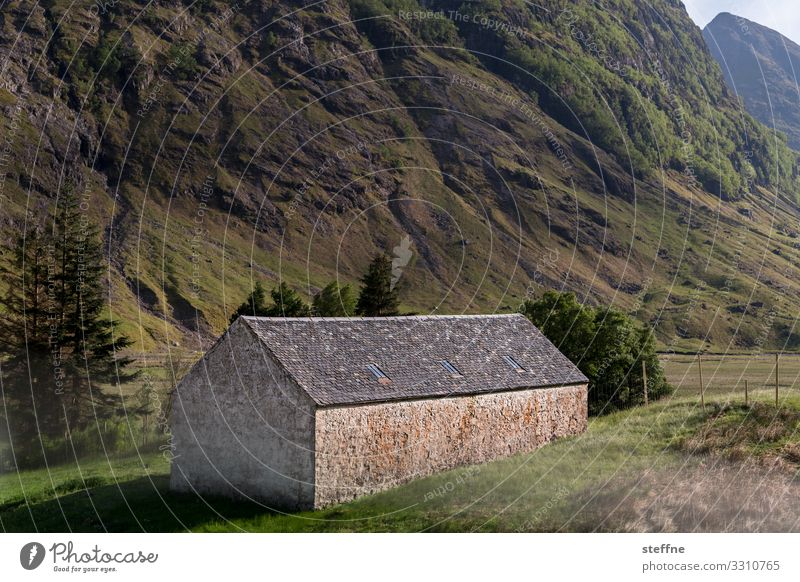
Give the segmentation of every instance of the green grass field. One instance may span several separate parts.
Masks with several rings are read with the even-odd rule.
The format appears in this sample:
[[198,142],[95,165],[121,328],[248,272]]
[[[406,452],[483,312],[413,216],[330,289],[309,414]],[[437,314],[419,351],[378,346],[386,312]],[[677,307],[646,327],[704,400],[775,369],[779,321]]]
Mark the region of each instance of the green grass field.
[[[797,466],[788,460],[798,448],[797,425],[800,399],[792,397],[782,409],[793,413],[776,417],[774,405],[763,405],[756,416],[740,405],[727,409],[711,403],[704,414],[692,396],[680,396],[651,406],[593,419],[586,434],[558,441],[534,452],[421,479],[388,491],[321,511],[284,515],[255,504],[177,494],[168,491],[168,463],[160,453],[116,459],[103,459],[0,477],[0,525],[4,531],[347,531],[707,531],[783,531],[797,529],[795,513],[765,511],[765,502],[776,495],[797,495],[788,476]],[[718,454],[734,446],[740,455],[736,458]],[[754,400],[769,401],[769,391],[754,393]],[[740,498],[746,500],[736,512],[730,509]],[[775,458],[784,463],[780,471],[773,467]],[[740,487],[746,487],[749,497],[741,495]],[[780,432],[772,425],[782,422]]]
[[[706,395],[718,398],[732,396],[744,398],[745,380],[747,380],[749,390],[757,391],[761,390],[770,391],[774,402],[775,372],[775,356],[771,354],[757,355],[704,355],[701,359],[702,372]],[[697,356],[676,355],[662,358],[668,381],[676,388],[676,395],[699,398],[700,390],[700,373]],[[800,394],[800,355],[789,354],[780,356],[778,365],[779,399]]]

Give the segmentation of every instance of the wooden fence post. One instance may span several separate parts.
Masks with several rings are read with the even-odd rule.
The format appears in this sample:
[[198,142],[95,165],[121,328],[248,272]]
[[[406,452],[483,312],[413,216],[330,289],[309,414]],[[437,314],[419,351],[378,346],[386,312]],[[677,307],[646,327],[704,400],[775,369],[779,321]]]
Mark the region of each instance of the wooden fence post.
[[701,406],[705,412],[704,393],[704,389],[702,373],[701,355],[702,354],[698,353],[698,365],[700,384],[700,390]]
[[644,401],[645,406],[648,405],[648,390],[647,377],[646,364],[643,358],[642,363],[643,389]]
[[778,371],[779,355],[777,352],[775,355],[775,403],[776,407],[778,406],[779,394],[779,378]]

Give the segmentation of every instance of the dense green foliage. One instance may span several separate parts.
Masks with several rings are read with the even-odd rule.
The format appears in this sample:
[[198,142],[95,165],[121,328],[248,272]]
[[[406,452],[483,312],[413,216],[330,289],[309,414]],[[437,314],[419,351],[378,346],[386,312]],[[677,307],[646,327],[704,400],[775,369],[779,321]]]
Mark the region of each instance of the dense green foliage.
[[232,314],[229,322],[232,323],[240,316],[268,316],[272,307],[267,301],[267,294],[265,289],[261,282],[256,282],[253,290],[240,306]]
[[271,291],[271,295],[273,303],[273,307],[268,315],[274,317],[306,317],[311,315],[311,309],[295,291],[288,286],[285,282],[281,282],[278,287]]
[[356,307],[357,314],[368,317],[387,316],[394,316],[399,315],[399,305],[397,289],[392,285],[392,260],[387,254],[379,254],[371,262],[367,271],[362,279],[362,285]]
[[267,303],[266,293],[262,284],[258,281],[253,290],[247,298],[236,310],[229,319],[232,324],[240,315],[266,317],[303,317],[311,315],[311,309],[295,291],[284,282],[270,291],[271,303]]
[[312,310],[314,315],[320,317],[347,317],[356,314],[356,298],[350,286],[346,285],[340,287],[338,283],[333,281],[314,296]]
[[251,293],[230,317],[231,324],[241,315],[269,317],[303,317],[313,315],[319,317],[382,316],[399,315],[398,293],[392,284],[392,271],[391,258],[384,254],[378,254],[372,261],[362,280],[362,286],[357,300],[350,285],[341,286],[335,281],[331,282],[315,295],[310,308],[299,295],[284,282],[270,292],[271,302],[268,302],[266,291],[261,283],[257,282]]
[[0,325],[4,414],[11,440],[19,455],[24,456],[29,448],[43,448],[38,439],[62,437],[85,430],[91,424],[118,413],[121,402],[117,391],[105,390],[106,386],[124,384],[137,375],[125,370],[132,360],[117,353],[131,344],[127,338],[116,333],[113,322],[104,315],[107,291],[105,280],[107,269],[98,230],[85,213],[85,206],[70,189],[61,202],[50,227],[17,237],[13,263],[2,271],[6,291]]
[[271,302],[268,302],[265,287],[258,281],[251,293],[230,317],[231,324],[241,315],[268,317],[304,317],[313,315],[319,317],[349,317],[357,314],[366,316],[395,315],[399,313],[397,292],[392,285],[391,258],[382,254],[375,257],[362,280],[363,285],[357,300],[350,285],[341,286],[335,281],[331,282],[315,295],[310,308],[297,293],[284,282],[270,292]]
[[589,406],[591,414],[602,414],[642,404],[644,400],[644,385],[642,373],[642,362],[644,361],[647,373],[648,396],[652,401],[671,393],[672,389],[666,380],[655,350],[655,341],[649,329],[637,323],[624,313],[610,308],[596,309],[579,303],[574,294],[548,291],[539,300],[525,302],[522,311],[590,380],[589,393]]

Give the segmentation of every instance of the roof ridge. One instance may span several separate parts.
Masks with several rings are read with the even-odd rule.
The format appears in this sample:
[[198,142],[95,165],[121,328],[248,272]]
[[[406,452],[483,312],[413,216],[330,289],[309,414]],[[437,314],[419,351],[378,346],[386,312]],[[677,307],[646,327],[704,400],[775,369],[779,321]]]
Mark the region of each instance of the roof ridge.
[[515,318],[513,317],[525,317],[520,313],[509,313],[505,314],[458,314],[424,315],[390,316],[368,317],[361,316],[345,317],[323,317],[317,316],[295,317],[246,316],[239,316],[245,320],[258,321],[303,321],[326,322],[346,321],[350,322],[369,321],[395,321],[418,320],[461,319]]

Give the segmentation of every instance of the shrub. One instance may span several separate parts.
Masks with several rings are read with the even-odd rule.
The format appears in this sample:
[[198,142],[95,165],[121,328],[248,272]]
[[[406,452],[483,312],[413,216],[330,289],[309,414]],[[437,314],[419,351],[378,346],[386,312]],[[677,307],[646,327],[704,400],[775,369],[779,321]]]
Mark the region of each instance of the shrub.
[[198,70],[198,63],[195,57],[193,46],[187,43],[178,43],[172,45],[167,54],[167,66],[171,68],[176,78],[182,80],[186,80],[192,78]]
[[549,291],[538,301],[525,301],[521,310],[589,379],[589,409],[591,414],[602,414],[642,404],[644,400],[642,361],[646,368],[649,399],[655,400],[671,393],[673,388],[667,383],[655,350],[655,340],[650,330],[622,312],[609,308],[596,309],[579,303],[574,294]]

